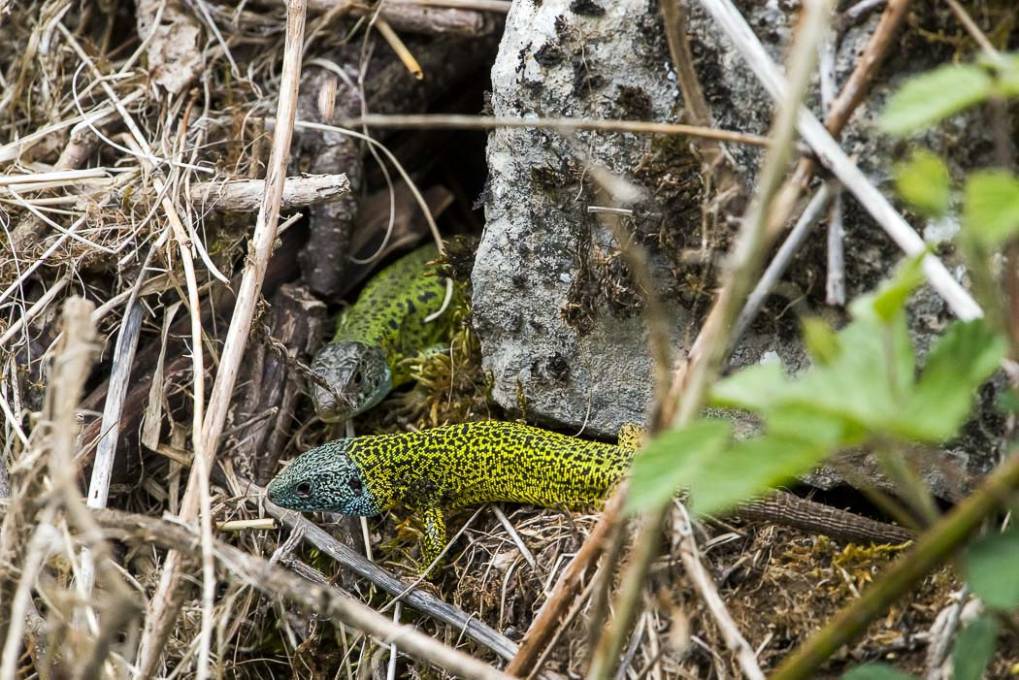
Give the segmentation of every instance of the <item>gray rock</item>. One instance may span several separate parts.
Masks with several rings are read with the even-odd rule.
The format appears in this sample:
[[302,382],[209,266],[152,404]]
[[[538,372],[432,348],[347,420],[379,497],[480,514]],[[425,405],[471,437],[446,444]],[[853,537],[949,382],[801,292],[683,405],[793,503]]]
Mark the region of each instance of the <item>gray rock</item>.
[[[613,237],[586,208],[596,202],[577,151],[622,176],[650,152],[653,139],[641,135],[576,133],[575,138],[545,130],[506,129],[493,132],[487,149],[491,180],[485,206],[487,222],[472,278],[475,323],[481,338],[484,365],[495,377],[493,396],[503,407],[524,409],[529,415],[601,434],[613,433],[623,421],[643,421],[650,390],[650,364],[645,328],[638,308],[629,300],[611,300],[612,268],[622,271]],[[597,5],[587,0],[532,2],[514,2],[493,71],[492,107],[496,116],[672,119],[678,95],[655,17],[644,0],[625,0]],[[678,313],[677,330],[685,325],[685,314]],[[630,285],[620,280],[621,291]]]
[[[724,223],[702,236],[698,163],[684,140],[639,135],[577,132],[573,137],[546,130],[500,129],[489,136],[490,183],[485,202],[487,222],[472,275],[474,315],[485,366],[494,376],[493,399],[506,409],[562,426],[610,436],[625,421],[643,420],[651,393],[651,362],[642,314],[643,295],[636,291],[611,231],[586,209],[605,202],[596,194],[588,163],[593,162],[641,187],[645,194],[623,226],[650,250],[654,276],[674,322],[674,344],[679,353],[690,345],[717,284],[717,269],[690,264],[680,254],[705,242],[717,253],[727,248],[736,227]],[[633,0],[595,4],[589,0],[517,0],[511,9],[493,73],[492,109],[496,116],[623,118],[663,121],[681,121],[681,103],[655,3]],[[733,353],[733,366],[749,365],[775,351],[791,371],[807,365],[797,328],[798,311],[822,313],[838,323],[845,313],[824,307],[825,250],[823,229],[817,231],[786,275],[783,286]],[[693,2],[688,24],[696,67],[718,127],[765,134],[771,122],[772,103],[725,36]],[[914,32],[902,40],[882,73],[893,74],[890,82],[879,82],[846,131],[844,147],[881,188],[891,194],[889,170],[903,149],[874,129],[873,121],[887,97],[908,76],[949,60],[946,50],[933,48]],[[874,288],[901,259],[901,252],[849,197],[846,202],[846,278],[849,298]],[[994,390],[985,395],[975,423],[926,475],[947,497],[960,476],[940,463],[959,460],[970,474],[986,471],[997,456],[996,417],[990,407]],[[986,164],[987,130],[962,118],[923,138],[928,147],[950,156],[957,171]],[[750,23],[776,61],[782,61],[799,3],[745,1],[740,3]],[[924,290],[911,307],[911,330],[922,352],[952,318],[945,305],[932,291]],[[876,13],[843,33],[836,56],[836,81],[841,85],[852,70],[880,15]],[[746,187],[751,188],[761,153],[752,147],[729,145],[727,149]],[[814,478],[822,487],[842,481],[834,470],[826,470]],[[919,20],[935,27],[944,19],[929,9]],[[946,252],[949,268],[963,276],[958,259]],[[809,100],[819,110],[816,87]]]

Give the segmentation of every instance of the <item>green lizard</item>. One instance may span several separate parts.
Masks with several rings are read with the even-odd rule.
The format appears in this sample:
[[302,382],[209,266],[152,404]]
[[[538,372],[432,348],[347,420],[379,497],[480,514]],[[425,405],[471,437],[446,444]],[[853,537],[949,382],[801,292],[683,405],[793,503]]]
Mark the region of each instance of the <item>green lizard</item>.
[[618,446],[573,437],[514,422],[484,421],[449,425],[413,433],[371,435],[334,441],[303,453],[268,484],[268,498],[279,506],[300,511],[328,511],[354,516],[371,516],[400,506],[417,515],[424,525],[424,564],[431,564],[446,544],[444,511],[487,502],[511,502],[576,509],[598,505],[624,476],[643,433],[635,425],[621,428]]
[[371,279],[354,303],[339,317],[334,338],[316,355],[311,368],[316,380],[311,389],[316,411],[323,420],[330,422],[346,420],[375,406],[395,387],[408,382],[411,378],[403,359],[448,340],[451,329],[450,314],[443,313],[447,295],[446,284],[427,263],[439,256],[434,243],[412,251],[385,268]]

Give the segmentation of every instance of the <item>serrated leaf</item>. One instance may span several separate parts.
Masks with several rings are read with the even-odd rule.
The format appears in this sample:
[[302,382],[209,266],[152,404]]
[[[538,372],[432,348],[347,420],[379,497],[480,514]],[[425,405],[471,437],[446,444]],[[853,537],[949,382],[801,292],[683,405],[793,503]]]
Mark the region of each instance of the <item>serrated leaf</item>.
[[1019,180],[1009,172],[1001,170],[988,170],[972,173],[967,179],[965,190],[964,225],[967,233],[984,245],[992,248],[1019,234]]
[[793,396],[786,399],[784,403],[795,403],[844,420],[847,424],[846,431],[851,433],[853,426],[876,432],[885,432],[890,419],[894,417],[903,396],[907,395],[913,381],[914,358],[904,314],[900,314],[891,324],[885,324],[872,319],[855,320],[839,333],[840,343],[844,349],[833,363],[827,366],[814,366],[787,390]]
[[956,639],[952,652],[953,670],[952,680],[981,680],[988,664],[994,655],[999,627],[997,621],[990,617],[984,616],[970,623],[961,631]]
[[820,365],[827,365],[834,361],[841,351],[841,346],[836,332],[822,319],[818,317],[804,317],[801,322],[804,341],[807,350],[813,361]]
[[796,427],[801,428],[803,438],[828,445],[830,450],[863,444],[868,432],[888,432],[913,383],[914,358],[904,314],[888,324],[877,321],[872,313],[870,319],[855,321],[838,333],[839,352],[828,365],[812,365],[795,379],[788,379],[778,364],[761,364],[740,371],[715,385],[711,405],[749,410],[764,417],[771,432],[796,435]]
[[914,680],[914,676],[902,672],[889,665],[881,663],[869,663],[852,670],[842,676],[842,680]]
[[941,217],[948,211],[950,196],[950,177],[948,168],[939,156],[924,150],[916,150],[908,161],[896,165],[894,171],[897,191],[901,197],[921,214],[931,217]]
[[699,514],[712,514],[728,510],[746,500],[755,497],[812,469],[827,456],[829,449],[821,444],[798,438],[774,434],[768,434],[734,443],[718,455],[703,460],[690,479],[691,509]]
[[718,457],[728,443],[731,433],[731,426],[727,421],[705,419],[696,421],[684,428],[666,431],[651,441],[633,461],[629,492],[627,496],[626,511],[632,514],[649,510],[667,504],[679,489],[689,485],[706,460]]
[[1005,533],[993,533],[983,537],[967,550],[965,561],[966,571],[966,579],[974,593],[982,599],[987,606],[1007,611],[1019,606],[1019,555],[1019,529],[1014,527]]
[[930,352],[923,373],[897,420],[897,433],[905,437],[928,442],[941,442],[955,435],[969,414],[976,389],[995,372],[1006,348],[1004,339],[992,331],[982,319],[953,323]]
[[993,93],[994,81],[981,66],[971,65],[947,65],[919,75],[906,82],[890,99],[880,119],[880,127],[888,134],[904,135],[923,129],[988,98]]

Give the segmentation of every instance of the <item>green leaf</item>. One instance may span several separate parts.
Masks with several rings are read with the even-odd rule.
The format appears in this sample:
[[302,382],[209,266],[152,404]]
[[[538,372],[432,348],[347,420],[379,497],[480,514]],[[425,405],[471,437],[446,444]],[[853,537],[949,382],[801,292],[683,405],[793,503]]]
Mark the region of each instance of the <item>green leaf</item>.
[[841,346],[836,332],[822,319],[818,317],[804,317],[801,322],[803,335],[806,348],[814,362],[820,365],[828,365],[837,358],[841,351]]
[[879,663],[869,663],[852,670],[842,676],[842,680],[913,680],[913,676],[904,673],[887,664]]
[[679,489],[689,485],[706,460],[717,458],[722,452],[730,438],[731,426],[727,421],[705,419],[696,421],[685,428],[666,431],[651,441],[634,460],[629,492],[627,496],[626,511],[632,514],[659,507],[669,502]]
[[829,452],[828,447],[803,439],[770,433],[763,436],[736,442],[720,454],[702,460],[690,479],[691,509],[702,515],[722,512],[778,486],[815,467]]
[[912,78],[892,96],[881,117],[880,126],[888,134],[905,135],[927,127],[989,97],[993,91],[994,81],[981,66],[971,65],[946,65]]
[[780,405],[767,413],[767,430],[770,434],[800,440],[820,446],[832,451],[856,443],[858,431],[843,417],[816,409],[812,405],[793,402]]
[[715,406],[761,412],[782,399],[783,395],[788,392],[789,382],[780,361],[768,361],[747,367],[716,383],[711,391],[711,404]]
[[984,536],[967,551],[965,560],[967,581],[974,593],[982,599],[987,606],[1004,610],[1010,610],[1019,606],[1019,555],[1019,528],[1014,527],[1004,533],[995,533]]
[[928,442],[941,442],[953,436],[965,421],[971,409],[974,394],[978,387],[995,372],[1006,348],[1004,339],[992,331],[983,320],[953,323],[931,351],[921,377],[897,420],[899,434],[905,437]]
[[844,349],[833,363],[827,366],[814,366],[792,385],[788,391],[793,396],[786,399],[785,403],[795,403],[843,420],[846,424],[846,433],[863,428],[872,432],[884,432],[897,412],[902,398],[912,386],[914,371],[914,358],[904,314],[900,314],[892,323],[887,325],[873,318],[854,321],[839,333],[840,344]]
[[925,150],[916,150],[908,162],[896,164],[894,171],[897,189],[900,196],[920,213],[930,217],[942,217],[947,211],[949,206],[950,190],[950,175],[947,167],[940,157]]
[[986,615],[968,624],[959,634],[955,642],[952,653],[953,665],[953,680],[981,680],[988,664],[994,655],[999,627],[996,620]]
[[997,246],[1019,233],[1019,179],[1004,170],[988,170],[972,173],[967,179],[965,190],[964,225],[967,232],[981,243],[991,247]]

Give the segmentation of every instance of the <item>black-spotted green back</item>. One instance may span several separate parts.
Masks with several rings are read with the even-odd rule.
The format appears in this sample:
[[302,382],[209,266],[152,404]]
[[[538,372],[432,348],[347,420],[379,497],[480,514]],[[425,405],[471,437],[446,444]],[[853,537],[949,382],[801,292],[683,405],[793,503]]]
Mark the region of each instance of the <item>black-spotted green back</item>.
[[413,509],[435,506],[451,509],[487,502],[515,502],[550,507],[578,508],[597,504],[625,473],[632,453],[610,444],[582,439],[514,422],[482,421],[450,425],[411,433],[362,436],[351,440],[345,452],[364,474],[369,488],[382,507],[401,505]]
[[[382,270],[369,281],[353,304],[339,316],[334,337],[316,356],[312,366],[313,376],[312,395],[318,415],[326,421],[344,420],[367,410],[376,404],[393,388],[409,381],[411,377],[405,358],[448,344],[452,328],[452,315],[448,312],[459,303],[460,292],[454,284],[448,283],[429,263],[439,257],[437,246],[429,244],[407,254]],[[447,285],[452,286],[447,307]]]
[[354,303],[338,319],[333,342],[354,341],[382,348],[393,375],[393,385],[398,386],[411,378],[399,365],[402,358],[413,356],[449,339],[450,315],[445,314],[430,321],[425,320],[441,309],[446,296],[446,282],[429,263],[440,257],[435,243],[429,243],[398,259],[369,280]]

